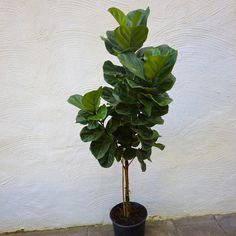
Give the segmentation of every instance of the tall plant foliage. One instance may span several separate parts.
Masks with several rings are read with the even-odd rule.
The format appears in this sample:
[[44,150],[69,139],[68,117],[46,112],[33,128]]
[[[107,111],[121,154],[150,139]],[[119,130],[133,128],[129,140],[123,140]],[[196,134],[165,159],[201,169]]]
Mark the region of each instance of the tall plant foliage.
[[[76,118],[76,122],[84,125],[80,134],[81,139],[85,142],[90,142],[90,150],[101,166],[106,168],[111,167],[114,161],[130,163],[135,157],[140,162],[142,171],[146,171],[146,161],[151,159],[152,146],[164,150],[164,145],[158,142],[160,135],[153,127],[164,123],[162,116],[168,113],[169,104],[173,101],[166,92],[172,88],[176,80],[173,74],[171,73],[177,58],[177,51],[166,45],[162,45],[155,47],[142,47],[148,35],[147,20],[150,12],[149,7],[145,10],[138,9],[130,12],[126,15],[120,10],[116,8],[110,8],[109,11],[118,23],[118,27],[111,31],[106,31],[106,37],[102,37],[108,52],[119,59],[121,65],[116,65],[109,61],[105,61],[103,67],[104,79],[110,86],[100,87],[83,95],[76,94],[69,98],[68,102],[80,109],[79,110]],[[101,105],[101,98],[106,102]]]

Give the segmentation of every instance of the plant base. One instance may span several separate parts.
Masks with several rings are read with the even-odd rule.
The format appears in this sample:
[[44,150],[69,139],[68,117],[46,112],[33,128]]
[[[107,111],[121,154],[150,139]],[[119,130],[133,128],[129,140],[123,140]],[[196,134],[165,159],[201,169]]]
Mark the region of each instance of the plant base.
[[110,212],[110,217],[112,221],[115,236],[144,236],[145,234],[145,223],[147,216],[147,212],[146,208],[142,205],[138,203],[134,202],[130,202],[130,216],[126,218],[126,217],[123,216],[123,203],[120,203],[113,207],[111,211]]

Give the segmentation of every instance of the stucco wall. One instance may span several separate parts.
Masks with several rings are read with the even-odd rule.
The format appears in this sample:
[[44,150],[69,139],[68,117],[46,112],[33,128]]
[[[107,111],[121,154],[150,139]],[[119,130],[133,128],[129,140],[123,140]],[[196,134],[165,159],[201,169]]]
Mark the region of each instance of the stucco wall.
[[108,210],[121,199],[120,165],[116,164],[111,169],[102,169],[89,151],[88,144],[82,143],[79,138],[80,125],[73,124],[76,110],[66,102],[68,96],[77,92],[82,94],[103,84],[102,71],[103,62],[108,59],[114,60],[106,51],[99,36],[104,34],[107,29],[111,29],[117,24],[106,10],[112,6],[121,7],[125,12],[138,8],[146,8],[149,4],[151,11],[149,22],[150,34],[146,45],[168,44],[179,50],[179,56],[175,71],[177,82],[171,94],[174,100],[165,119],[165,125],[159,129],[166,147],[164,152],[155,150],[152,156],[153,162],[148,165],[146,173],[142,173],[136,162],[131,168],[131,199],[144,204],[148,209],[150,215],[159,215],[163,217],[173,217],[214,213],[226,213],[236,211],[236,144],[236,21],[236,0],[180,0],[154,1],[68,0],[0,0],[0,179],[0,232],[16,230],[20,228],[31,229],[40,229],[109,222]]

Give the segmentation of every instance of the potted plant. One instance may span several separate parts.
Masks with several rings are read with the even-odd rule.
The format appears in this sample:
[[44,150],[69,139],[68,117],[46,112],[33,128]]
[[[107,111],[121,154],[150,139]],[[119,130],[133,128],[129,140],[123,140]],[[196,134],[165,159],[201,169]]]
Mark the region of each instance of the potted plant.
[[[171,72],[176,61],[177,55],[177,51],[166,45],[162,45],[155,47],[142,47],[148,35],[147,20],[150,12],[149,7],[145,10],[138,9],[130,12],[126,15],[120,10],[116,8],[110,8],[109,11],[120,25],[115,30],[106,32],[106,37],[101,37],[105,44],[107,51],[118,58],[122,65],[115,65],[110,61],[105,61],[103,67],[104,79],[110,86],[100,87],[96,90],[90,91],[82,96],[78,94],[71,96],[67,101],[79,109],[75,122],[86,126],[81,131],[80,136],[83,142],[90,142],[90,149],[92,153],[102,167],[107,168],[111,167],[115,160],[121,163],[122,175],[122,186],[123,202],[112,208],[110,214],[116,236],[126,236],[130,235],[139,236],[144,235],[145,222],[147,215],[147,211],[145,207],[138,203],[130,202],[129,189],[129,167],[135,158],[140,163],[142,171],[146,171],[146,161],[151,161],[151,157],[152,147],[156,147],[163,151],[164,145],[156,141],[161,137],[154,127],[156,125],[162,125],[164,122],[162,116],[168,113],[168,106],[172,100],[166,92],[171,89],[174,84],[176,79]],[[101,97],[106,103],[101,104]]]

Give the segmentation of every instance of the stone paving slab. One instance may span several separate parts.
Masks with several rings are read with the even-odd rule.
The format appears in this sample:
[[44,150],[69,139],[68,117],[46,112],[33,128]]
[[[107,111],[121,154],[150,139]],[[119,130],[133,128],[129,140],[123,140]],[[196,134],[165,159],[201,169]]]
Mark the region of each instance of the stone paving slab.
[[112,225],[107,225],[101,226],[97,225],[99,226],[89,227],[88,230],[88,236],[114,236],[113,229]]
[[[235,214],[221,215],[212,216],[212,215],[196,217],[188,217],[174,220],[156,221],[148,221],[146,225],[146,232],[145,236],[236,236],[236,212]],[[97,225],[93,226],[76,227],[65,229],[55,230],[37,231],[17,233],[12,233],[0,234],[2,236],[114,236],[113,229],[111,225]]]
[[236,236],[236,213],[232,214],[224,215],[216,215],[215,218],[218,223],[218,224],[226,234],[228,236]]
[[174,221],[175,224],[179,235],[182,236],[225,236],[224,232],[219,226],[212,215],[208,215],[210,216],[192,217],[188,217],[177,220]]
[[158,221],[154,223],[154,222],[151,223],[147,222],[146,229],[146,235],[149,236],[177,236],[177,234],[175,226],[171,220],[166,220],[164,221]]

